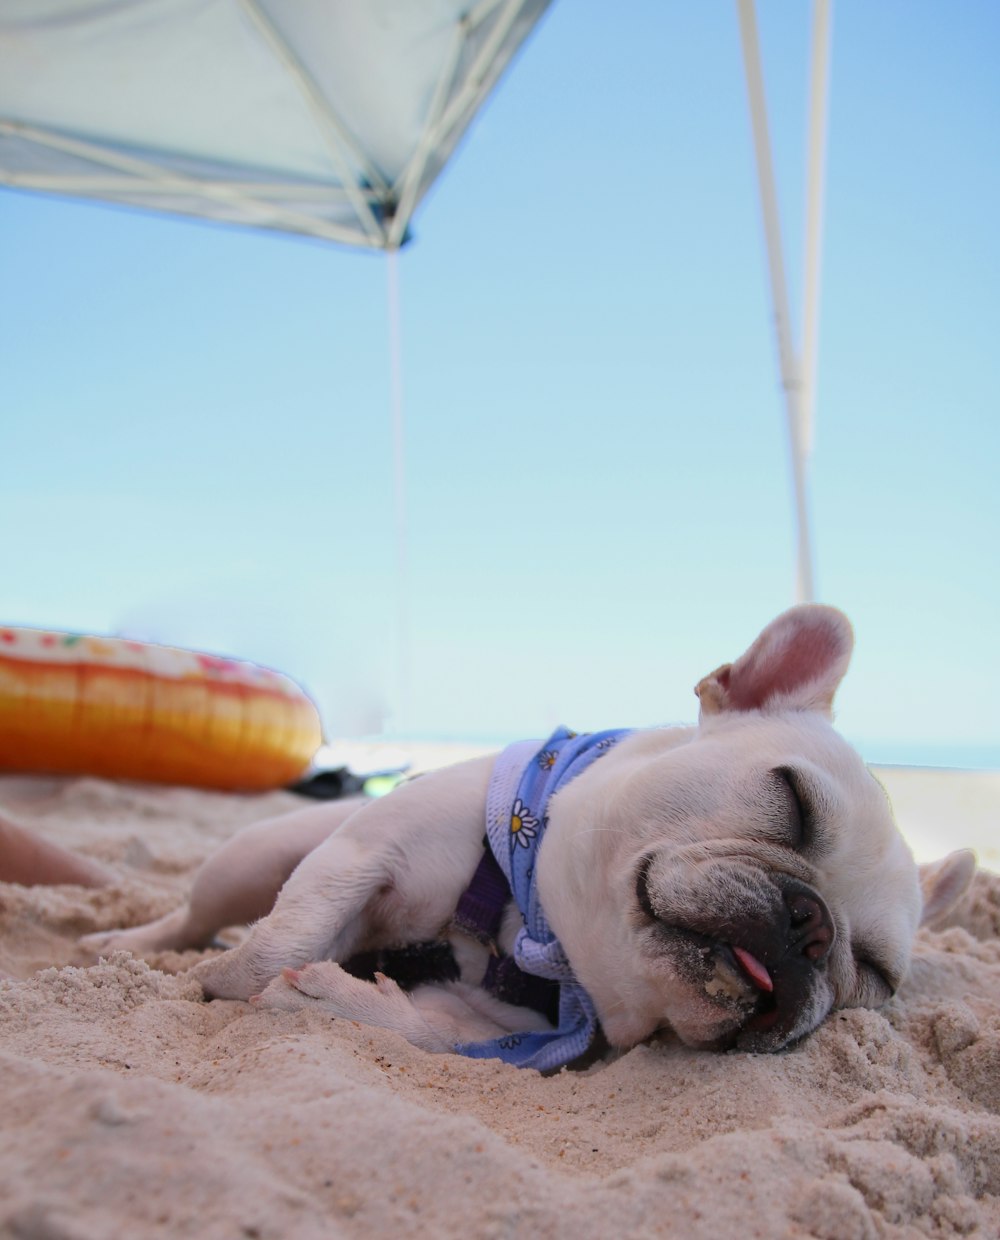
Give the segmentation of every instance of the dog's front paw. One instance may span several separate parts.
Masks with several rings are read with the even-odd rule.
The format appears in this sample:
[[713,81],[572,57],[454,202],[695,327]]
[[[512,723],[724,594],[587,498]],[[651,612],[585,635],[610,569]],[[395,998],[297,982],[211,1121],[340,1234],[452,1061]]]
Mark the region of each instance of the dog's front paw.
[[376,973],[374,983],[357,978],[343,969],[339,964],[329,961],[320,961],[298,968],[284,968],[281,978],[302,995],[320,1003],[335,1015],[364,1020],[372,1006],[404,997],[404,993],[396,983],[381,973]]
[[272,980],[261,993],[250,996],[249,1002],[254,1008],[278,1011],[297,1011],[316,1006],[315,998],[295,987],[289,975],[301,973],[301,970],[285,969],[282,974]]
[[199,962],[187,971],[187,976],[199,981],[207,999],[229,999],[246,1000],[262,991],[277,972],[278,966],[271,968],[263,966],[246,952],[244,945]]
[[409,998],[394,981],[381,974],[376,974],[374,983],[354,977],[334,962],[321,961],[298,968],[286,967],[262,992],[251,999],[254,1006],[282,1010],[300,1010],[309,1006],[334,1016],[367,1024],[393,1026],[392,1015],[411,1009]]
[[261,993],[251,996],[250,1002],[253,1006],[266,1009],[294,1011],[319,1006],[333,1015],[351,1015],[349,998],[352,987],[370,990],[370,984],[354,978],[333,962],[317,962],[297,968],[285,967],[278,976],[271,981]]
[[372,982],[354,977],[334,962],[322,961],[299,968],[286,968],[262,993],[251,1000],[255,1006],[296,1011],[308,1008],[361,1024],[387,1029],[399,1034],[421,1049],[436,1053],[451,1052],[456,1043],[501,1033],[503,1028],[491,1021],[476,1020],[468,1005],[455,993],[435,987],[417,988],[421,1006],[393,980],[378,972]]

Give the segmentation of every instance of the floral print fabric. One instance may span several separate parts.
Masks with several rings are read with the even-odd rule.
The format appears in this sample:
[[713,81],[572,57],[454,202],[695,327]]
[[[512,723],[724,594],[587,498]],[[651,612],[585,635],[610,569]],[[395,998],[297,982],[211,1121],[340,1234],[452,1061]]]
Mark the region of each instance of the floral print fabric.
[[505,875],[525,923],[516,940],[513,953],[515,962],[525,972],[560,983],[559,1026],[551,1032],[527,1032],[481,1042],[456,1045],[457,1052],[476,1058],[499,1058],[518,1066],[550,1072],[574,1061],[588,1049],[597,1031],[597,1017],[590,997],[577,981],[568,960],[541,907],[534,878],[536,855],[546,828],[548,806],[552,796],[629,733],[626,729],[579,735],[561,727],[541,745],[536,741],[520,742],[506,748],[496,761],[487,798],[487,837],[491,850]]

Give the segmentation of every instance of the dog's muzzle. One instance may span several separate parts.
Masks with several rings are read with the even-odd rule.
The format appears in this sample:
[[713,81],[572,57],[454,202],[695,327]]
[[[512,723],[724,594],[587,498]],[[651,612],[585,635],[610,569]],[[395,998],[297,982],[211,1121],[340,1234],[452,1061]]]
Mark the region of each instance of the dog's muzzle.
[[735,900],[730,908],[712,907],[676,919],[658,911],[648,882],[654,858],[646,857],[637,869],[636,895],[641,912],[654,923],[658,936],[687,982],[734,1016],[731,1032],[710,1042],[710,1048],[766,1052],[781,1049],[816,1027],[831,1006],[832,992],[825,979],[826,965],[836,939],[836,925],[821,895],[802,880],[782,873],[762,874],[751,901]]

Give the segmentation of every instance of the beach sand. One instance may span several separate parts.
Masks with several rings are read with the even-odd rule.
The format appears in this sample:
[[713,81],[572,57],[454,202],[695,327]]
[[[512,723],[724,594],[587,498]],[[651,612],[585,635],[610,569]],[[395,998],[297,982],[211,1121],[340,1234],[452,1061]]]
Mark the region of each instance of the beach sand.
[[[896,1000],[880,1011],[842,1011],[795,1049],[773,1056],[693,1053],[665,1037],[587,1070],[546,1077],[498,1063],[424,1054],[391,1034],[309,1013],[258,1012],[239,1002],[199,1002],[199,987],[176,974],[201,954],[165,954],[149,963],[121,954],[92,967],[78,967],[74,940],[82,933],[147,919],[176,905],[199,861],[242,825],[304,804],[289,793],[240,796],[107,782],[0,777],[0,810],[45,837],[111,865],[118,879],[109,889],[0,887],[0,968],[18,980],[0,982],[0,1235],[41,1240],[105,1240],[109,1237],[299,1238],[338,1237],[705,1237],[814,1237],[828,1239],[1000,1236],[1000,876],[985,870],[947,928],[922,932],[909,978]],[[895,800],[898,818],[921,860],[972,845],[986,865],[999,870],[1000,773],[967,774],[886,768],[877,771]],[[431,766],[450,751],[418,752],[416,766]]]

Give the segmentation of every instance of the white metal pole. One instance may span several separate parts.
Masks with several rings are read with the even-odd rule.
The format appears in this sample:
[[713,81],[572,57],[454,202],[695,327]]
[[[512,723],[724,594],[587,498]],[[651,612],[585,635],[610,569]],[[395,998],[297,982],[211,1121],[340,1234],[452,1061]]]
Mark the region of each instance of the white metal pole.
[[390,351],[391,419],[395,548],[396,623],[395,644],[395,707],[393,714],[395,731],[405,732],[410,723],[410,645],[408,544],[404,410],[403,399],[401,309],[399,275],[399,254],[397,249],[388,249],[387,254],[389,340]]
[[810,103],[806,195],[806,220],[804,261],[802,358],[801,367],[802,390],[803,446],[807,461],[813,445],[818,343],[819,310],[827,121],[828,112],[831,8],[830,0],[814,0],[813,15]]
[[782,249],[780,223],[769,137],[761,60],[753,0],[737,0],[744,63],[755,151],[782,383],[784,389],[792,471],[797,534],[797,602],[808,602],[814,599],[813,562],[808,507],[808,483],[803,433],[801,373],[794,345]]

